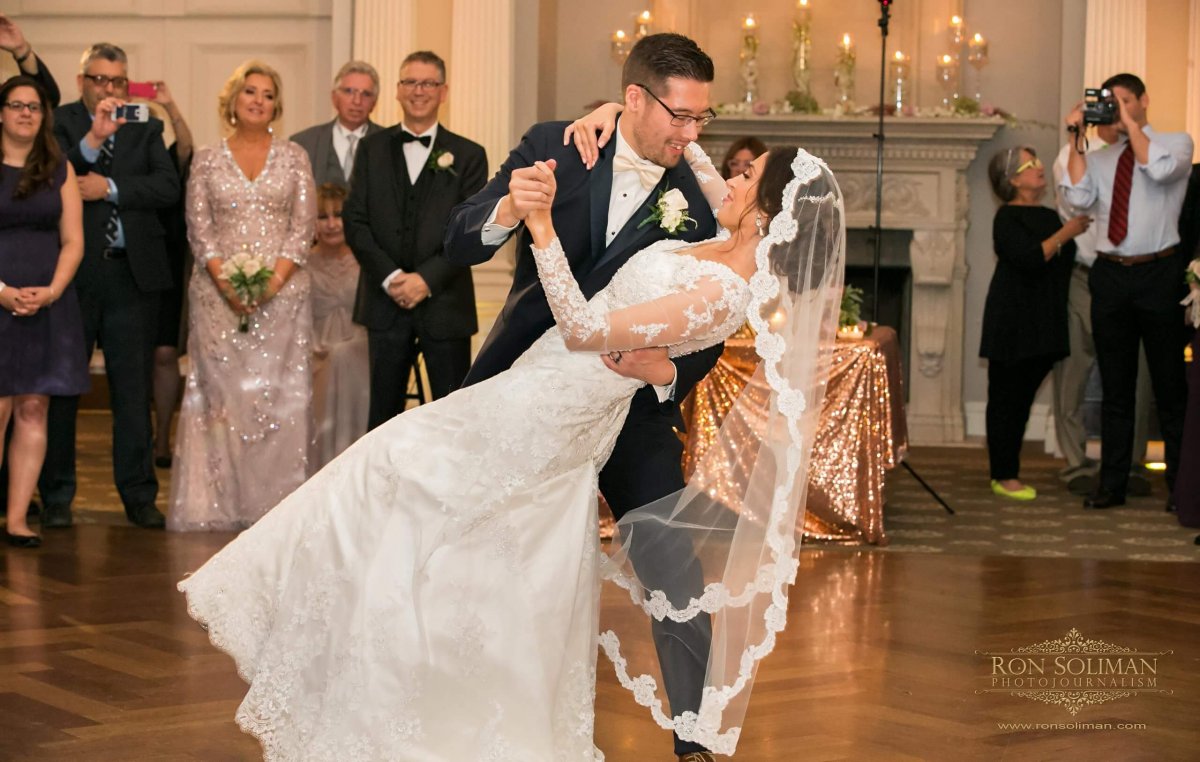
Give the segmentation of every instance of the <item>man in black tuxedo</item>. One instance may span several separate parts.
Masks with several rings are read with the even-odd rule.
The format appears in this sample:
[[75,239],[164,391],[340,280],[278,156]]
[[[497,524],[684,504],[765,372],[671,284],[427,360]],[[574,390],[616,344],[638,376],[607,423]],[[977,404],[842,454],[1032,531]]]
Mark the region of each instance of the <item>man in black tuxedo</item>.
[[292,136],[291,140],[302,146],[308,154],[317,186],[327,183],[333,183],[348,188],[358,146],[363,139],[385,129],[369,119],[378,100],[380,89],[379,75],[368,62],[354,60],[343,65],[335,78],[331,98],[337,116],[331,121],[310,127]]
[[[488,186],[454,211],[446,237],[446,255],[450,261],[467,266],[487,261],[514,231],[519,238],[513,286],[499,317],[465,379],[469,385],[504,371],[554,323],[530,250],[531,238],[520,222],[548,196],[533,162],[554,158],[557,189],[551,212],[566,255],[585,296],[592,297],[633,254],[668,235],[658,224],[639,225],[652,211],[661,191],[678,188],[689,201],[688,215],[700,224],[680,234],[689,241],[711,238],[717,232],[713,214],[682,152],[714,114],[709,108],[709,84],[713,78],[713,62],[691,39],[673,33],[646,36],[633,47],[623,70],[625,108],[613,137],[600,151],[594,166],[588,169],[575,148],[562,145],[566,121],[537,124],[528,131]],[[636,394],[612,454],[600,476],[600,489],[618,519],[627,512],[682,489],[682,445],[676,433],[684,425],[675,403],[683,399],[718,360],[723,346],[670,361],[664,349],[647,349],[598,359],[615,372],[650,383]],[[688,623],[654,622],[655,639],[673,715],[698,710],[712,632],[707,618],[699,617]],[[647,586],[655,587],[654,559],[638,558],[636,545],[632,550],[635,567]],[[676,737],[675,750],[681,759],[704,759],[704,748]],[[702,591],[703,579],[698,563],[690,571],[696,595]]]
[[[157,119],[135,124],[113,116],[127,94],[127,58],[121,47],[99,42],[84,52],[78,83],[81,100],[60,107],[54,114],[54,132],[77,176],[84,203],[85,254],[75,280],[83,316],[86,352],[90,355],[98,340],[103,349],[113,417],[113,466],[116,485],[130,522],[146,528],[163,528],[165,519],[155,506],[158,486],[152,460],[152,433],[150,415],[150,385],[159,293],[171,287],[172,281],[158,210],[177,202],[181,183],[163,142],[163,124]],[[38,483],[44,506],[42,527],[63,527],[71,525],[70,507],[76,493],[75,432],[78,397],[54,397],[49,408],[47,457]]]
[[442,258],[442,238],[452,209],[482,188],[487,176],[487,159],[483,147],[438,125],[437,114],[447,92],[444,61],[431,51],[417,51],[403,61],[396,93],[404,114],[401,124],[364,139],[356,153],[351,191],[343,210],[346,239],[362,268],[353,319],[368,329],[370,376],[369,428],[378,426],[405,410],[407,382],[419,352],[423,356],[433,398],[441,398],[460,385],[470,365],[470,337],[478,330],[471,268]]

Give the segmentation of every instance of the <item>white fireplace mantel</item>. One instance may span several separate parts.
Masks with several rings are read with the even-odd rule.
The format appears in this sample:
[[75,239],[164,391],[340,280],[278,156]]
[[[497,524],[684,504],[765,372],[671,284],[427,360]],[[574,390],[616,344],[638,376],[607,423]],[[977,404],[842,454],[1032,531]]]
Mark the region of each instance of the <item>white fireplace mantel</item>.
[[[966,266],[965,243],[969,204],[966,172],[982,143],[990,139],[1004,123],[1000,118],[933,118],[905,117],[886,119],[882,226],[886,229],[911,230],[913,236],[909,254],[913,281],[910,368],[908,431],[913,444],[942,444],[963,442],[965,432],[963,402],[963,344]],[[796,144],[828,162],[844,193],[848,228],[866,228],[874,226],[877,118],[791,115],[755,117],[720,116],[705,129],[701,142],[717,163],[733,141],[748,134],[759,138],[769,146]]]

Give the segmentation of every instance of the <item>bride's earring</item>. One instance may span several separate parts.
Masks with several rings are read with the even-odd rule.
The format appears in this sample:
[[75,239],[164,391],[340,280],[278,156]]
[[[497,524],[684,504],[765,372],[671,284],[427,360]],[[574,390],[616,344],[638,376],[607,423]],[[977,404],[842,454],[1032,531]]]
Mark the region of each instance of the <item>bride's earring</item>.
[[765,218],[760,215],[756,214],[755,219],[755,223],[758,234],[761,237],[765,237],[766,233],[765,224]]

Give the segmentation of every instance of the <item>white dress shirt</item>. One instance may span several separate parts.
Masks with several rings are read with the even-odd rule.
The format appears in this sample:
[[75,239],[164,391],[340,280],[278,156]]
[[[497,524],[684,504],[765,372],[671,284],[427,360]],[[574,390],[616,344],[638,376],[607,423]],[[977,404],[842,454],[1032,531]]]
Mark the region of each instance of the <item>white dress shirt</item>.
[[1132,186],[1129,199],[1127,236],[1120,244],[1115,244],[1107,238],[1114,183],[1118,161],[1127,144],[1126,139],[1087,155],[1087,171],[1079,183],[1072,183],[1069,174],[1065,174],[1060,184],[1066,203],[1078,213],[1084,213],[1095,204],[1095,220],[1093,224],[1097,231],[1097,251],[1122,256],[1135,256],[1157,253],[1179,243],[1178,222],[1191,169],[1193,142],[1187,133],[1158,133],[1149,126],[1142,129],[1150,141],[1147,164],[1143,165],[1135,160]]
[[[332,140],[333,148],[343,169],[348,166],[352,166],[353,156],[346,155],[351,151],[350,136],[355,136],[355,146],[360,145],[361,140],[366,136],[368,123],[364,122],[360,127],[354,130],[348,130],[339,120],[335,120],[332,132]],[[347,175],[345,179],[350,180]]]
[[[404,143],[402,149],[404,153],[407,170],[411,184],[415,185],[419,176],[429,159],[439,126],[436,122],[431,128],[419,134],[412,131],[405,125],[401,124],[402,131],[420,137],[428,135],[430,137],[429,146],[424,146],[420,141],[411,141]],[[391,281],[398,275],[404,273],[403,268],[397,268],[384,279],[382,286],[386,292]]]
[[[1062,188],[1064,178],[1068,177],[1068,162],[1070,153],[1075,149],[1069,141],[1062,148],[1053,165],[1052,172],[1057,192],[1056,208],[1063,223],[1080,214],[1086,214],[1094,218],[1097,212],[1096,204],[1085,210],[1077,211],[1067,203]],[[1076,247],[1076,263],[1091,267],[1095,261],[1100,230],[1099,225],[1093,223],[1089,228],[1074,239]],[[1106,143],[1097,138],[1089,141],[1089,155],[1106,147]]]

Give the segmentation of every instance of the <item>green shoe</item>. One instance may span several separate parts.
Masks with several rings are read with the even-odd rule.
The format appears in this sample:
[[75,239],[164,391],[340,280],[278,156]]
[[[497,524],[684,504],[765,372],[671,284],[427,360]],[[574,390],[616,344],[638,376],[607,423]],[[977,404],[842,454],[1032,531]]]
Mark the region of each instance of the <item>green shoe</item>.
[[997,495],[1020,501],[1031,501],[1037,498],[1037,492],[1033,487],[1026,485],[1018,490],[1009,490],[1005,488],[996,480],[992,480],[991,485],[993,493]]

